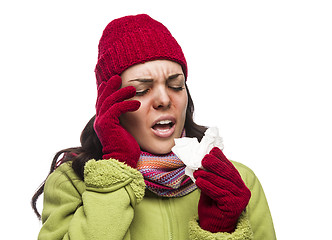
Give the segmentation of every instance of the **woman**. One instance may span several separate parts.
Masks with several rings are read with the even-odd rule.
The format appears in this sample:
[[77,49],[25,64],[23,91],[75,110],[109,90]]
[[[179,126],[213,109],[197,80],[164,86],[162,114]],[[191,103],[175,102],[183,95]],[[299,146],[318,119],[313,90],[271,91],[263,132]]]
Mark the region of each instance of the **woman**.
[[[83,131],[81,137],[82,147],[62,150],[55,156],[50,173],[45,183],[33,198],[33,205],[37,215],[36,200],[44,190],[44,206],[42,216],[43,225],[38,239],[205,239],[275,239],[274,229],[268,206],[261,185],[251,170],[241,164],[227,160],[219,148],[213,148],[202,160],[203,168],[194,171],[195,183],[184,174],[184,164],[172,151],[175,138],[188,137],[195,137],[201,140],[206,128],[195,124],[193,120],[194,107],[186,84],[187,78],[187,64],[181,48],[165,26],[146,15],[128,16],[114,20],[105,28],[99,44],[99,54],[95,72],[97,80],[98,94],[96,105],[96,116],[91,119]],[[64,152],[64,156],[60,161],[56,160]]]

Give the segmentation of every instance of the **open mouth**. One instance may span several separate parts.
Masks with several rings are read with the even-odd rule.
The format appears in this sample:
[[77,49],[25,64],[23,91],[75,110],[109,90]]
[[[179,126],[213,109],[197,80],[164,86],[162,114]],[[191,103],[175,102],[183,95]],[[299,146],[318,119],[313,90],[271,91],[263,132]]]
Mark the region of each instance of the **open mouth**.
[[160,121],[159,121],[154,125],[152,127],[154,130],[159,131],[165,132],[169,130],[174,126],[174,122],[170,120],[162,120]]
[[152,127],[152,130],[154,134],[158,137],[163,138],[167,138],[172,136],[175,130],[176,123],[175,119],[171,117],[167,117],[167,118],[160,119],[155,122]]

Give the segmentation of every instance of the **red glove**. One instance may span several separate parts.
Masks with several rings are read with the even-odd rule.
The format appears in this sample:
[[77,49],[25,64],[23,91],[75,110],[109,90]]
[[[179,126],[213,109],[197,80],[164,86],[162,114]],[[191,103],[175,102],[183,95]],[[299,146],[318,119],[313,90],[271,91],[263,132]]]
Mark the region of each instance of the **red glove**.
[[203,158],[202,163],[204,169],[199,169],[194,172],[197,187],[201,190],[201,195],[198,206],[199,223],[202,229],[212,232],[234,232],[239,217],[246,207],[249,201],[251,194],[250,190],[246,186],[237,170],[229,160],[224,155],[220,149],[215,147]]
[[132,85],[121,89],[120,88],[122,81],[120,76],[116,75],[109,79],[107,83],[102,82],[98,89],[98,96],[96,104],[96,116],[94,124],[94,128],[99,139],[102,145],[103,159],[113,158],[125,163],[134,168],[136,168],[137,162],[140,156],[140,148],[137,142],[131,134],[120,125],[119,116],[124,113],[138,110],[140,106],[140,102],[135,100],[124,101],[135,96],[136,90]]

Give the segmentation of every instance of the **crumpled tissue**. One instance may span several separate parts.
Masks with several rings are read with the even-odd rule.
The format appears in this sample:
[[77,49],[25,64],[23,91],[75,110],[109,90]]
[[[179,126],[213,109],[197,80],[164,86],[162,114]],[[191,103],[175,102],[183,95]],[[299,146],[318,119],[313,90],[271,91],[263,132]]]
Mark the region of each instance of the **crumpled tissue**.
[[206,130],[205,134],[200,142],[198,142],[197,138],[188,138],[190,137],[176,138],[175,141],[175,145],[172,149],[173,153],[177,155],[186,166],[185,170],[185,174],[191,178],[194,183],[195,179],[193,176],[193,172],[199,168],[202,168],[201,162],[205,155],[209,153],[213,149],[211,148],[217,147],[223,150],[224,146],[223,143],[223,139],[219,135],[219,130],[215,127],[211,127]]

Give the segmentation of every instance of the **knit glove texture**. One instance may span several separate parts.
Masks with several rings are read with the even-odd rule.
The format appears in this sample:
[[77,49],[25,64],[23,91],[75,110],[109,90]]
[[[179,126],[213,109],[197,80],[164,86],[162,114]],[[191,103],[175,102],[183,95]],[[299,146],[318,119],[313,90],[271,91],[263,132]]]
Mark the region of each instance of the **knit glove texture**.
[[102,145],[103,159],[108,159],[113,158],[125,163],[131,167],[136,168],[140,153],[140,148],[137,142],[129,132],[121,126],[119,119],[121,114],[138,110],[140,106],[140,102],[135,100],[127,100],[135,96],[137,90],[132,86],[130,86],[120,89],[122,81],[121,76],[115,75],[106,82],[101,83],[98,89],[98,95],[96,105],[96,118],[94,124],[95,131]]
[[202,163],[203,169],[199,169],[194,172],[197,187],[202,190],[198,206],[199,223],[202,229],[215,233],[218,232],[227,232],[231,233],[235,230],[239,217],[246,207],[250,199],[251,193],[243,181],[239,173],[232,163],[227,159],[220,149],[215,147],[203,158]]

